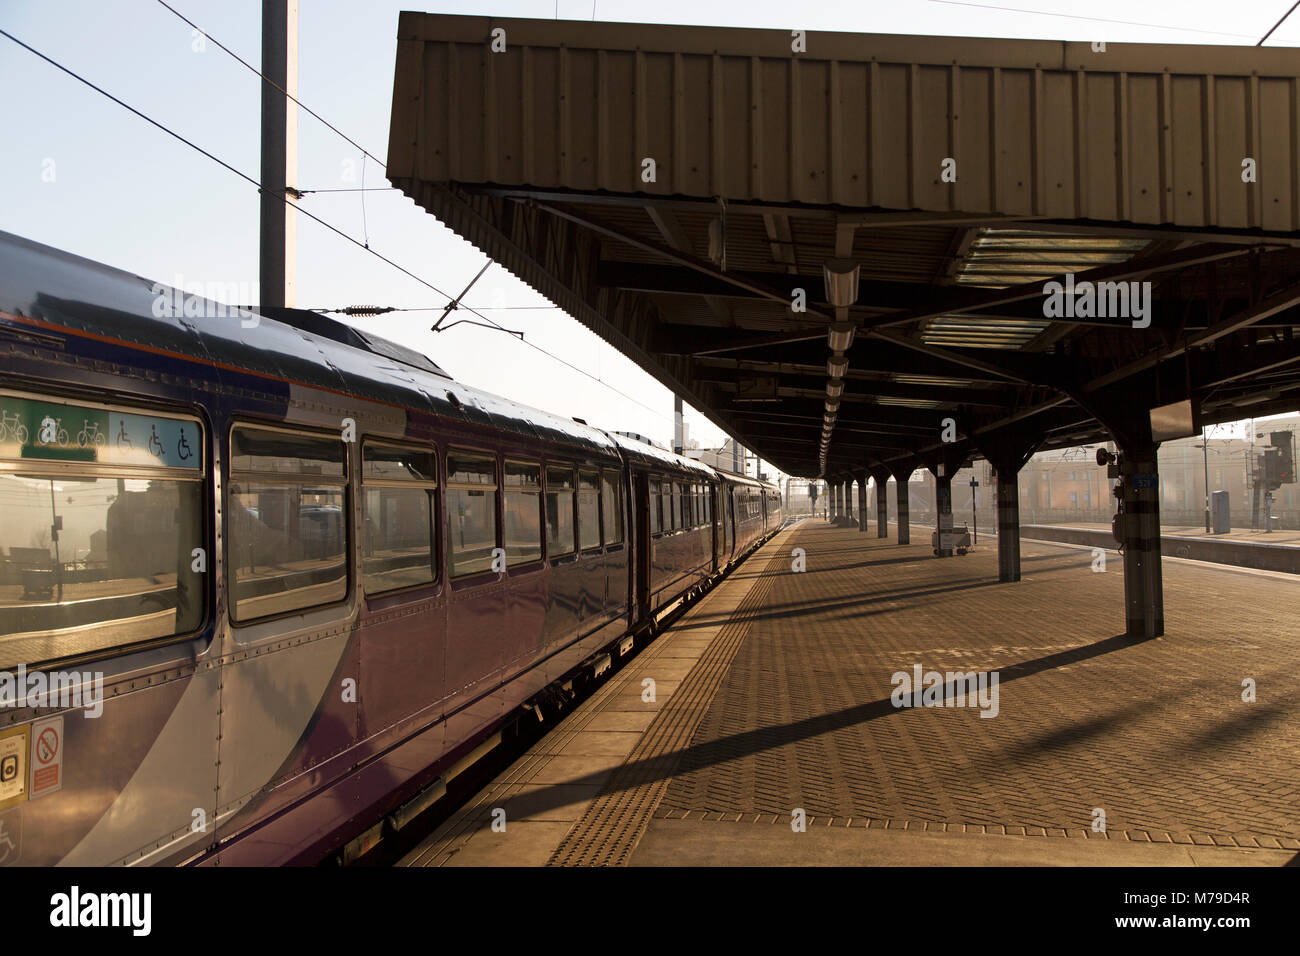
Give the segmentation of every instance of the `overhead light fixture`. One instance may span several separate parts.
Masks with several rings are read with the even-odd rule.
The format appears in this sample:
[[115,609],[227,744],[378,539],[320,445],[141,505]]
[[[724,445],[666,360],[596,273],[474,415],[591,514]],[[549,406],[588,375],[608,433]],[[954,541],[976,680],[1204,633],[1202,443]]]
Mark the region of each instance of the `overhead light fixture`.
[[833,379],[839,379],[843,378],[848,368],[848,359],[844,357],[834,357],[828,360],[827,368],[829,377]]
[[826,390],[828,398],[835,399],[839,399],[843,392],[844,388],[843,381],[838,379],[828,382]]
[[847,351],[851,346],[854,338],[855,326],[851,323],[837,323],[831,325],[828,332],[828,344],[830,349],[835,352],[840,353]]
[[856,303],[858,296],[860,266],[855,260],[846,258],[836,258],[825,261],[823,270],[827,302],[837,307],[848,307]]
[[825,410],[829,413],[836,413],[840,404],[839,399],[828,399],[825,404]]

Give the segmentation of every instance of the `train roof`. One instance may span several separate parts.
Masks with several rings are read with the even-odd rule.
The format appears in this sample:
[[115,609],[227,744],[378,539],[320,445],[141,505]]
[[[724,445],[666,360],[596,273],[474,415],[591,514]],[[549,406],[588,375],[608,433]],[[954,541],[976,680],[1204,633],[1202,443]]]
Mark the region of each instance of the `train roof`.
[[642,463],[665,465],[683,471],[693,472],[710,479],[718,477],[715,470],[701,462],[617,433],[610,433],[610,437],[627,456],[641,459]]
[[[203,364],[230,366],[268,377],[349,394],[369,400],[426,410],[440,416],[558,442],[613,457],[619,446],[605,431],[458,383],[426,356],[372,333],[354,328],[319,313],[293,309],[235,312],[237,308],[8,233],[0,232],[0,311],[163,352],[173,353]],[[256,325],[245,327],[255,314]]]
[[751,487],[756,487],[775,488],[775,485],[771,483],[754,479],[740,474],[729,472],[719,472],[720,475],[730,482],[740,485]]

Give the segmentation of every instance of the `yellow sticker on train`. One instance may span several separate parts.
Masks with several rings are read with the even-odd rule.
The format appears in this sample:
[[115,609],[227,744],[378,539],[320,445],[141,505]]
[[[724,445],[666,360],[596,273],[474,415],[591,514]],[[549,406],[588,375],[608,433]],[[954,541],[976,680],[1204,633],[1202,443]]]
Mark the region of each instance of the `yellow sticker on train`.
[[10,807],[26,800],[28,795],[27,788],[29,749],[29,727],[25,725],[21,727],[0,731],[0,810]]

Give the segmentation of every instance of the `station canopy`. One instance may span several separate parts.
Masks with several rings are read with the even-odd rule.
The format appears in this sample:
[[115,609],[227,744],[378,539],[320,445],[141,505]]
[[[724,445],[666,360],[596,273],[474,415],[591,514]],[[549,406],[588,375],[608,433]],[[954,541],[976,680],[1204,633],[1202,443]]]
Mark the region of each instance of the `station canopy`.
[[1197,426],[1296,409],[1300,400],[1300,63],[1294,49],[1072,43],[401,14],[387,172],[391,181],[422,207],[631,358],[748,448],[790,474],[837,476],[923,461],[955,433],[971,455],[1013,431],[1046,449],[1109,439],[1117,417],[1189,401]]

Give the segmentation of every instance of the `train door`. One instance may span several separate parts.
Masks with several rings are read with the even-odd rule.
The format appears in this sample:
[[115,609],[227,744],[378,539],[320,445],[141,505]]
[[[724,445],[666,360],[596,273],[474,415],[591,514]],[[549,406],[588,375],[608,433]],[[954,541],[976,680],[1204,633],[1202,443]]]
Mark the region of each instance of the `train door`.
[[633,471],[633,519],[635,523],[635,554],[634,563],[635,599],[638,619],[643,618],[649,614],[650,566],[651,558],[651,540],[649,516],[649,483],[648,474],[643,471]]
[[720,487],[713,484],[706,485],[709,511],[710,526],[712,539],[712,550],[713,558],[712,569],[716,572],[721,566],[721,533],[719,525],[719,497]]
[[722,506],[724,536],[724,554],[729,561],[734,556],[735,534],[735,519],[733,510],[734,490],[731,485],[722,486],[723,497]]

